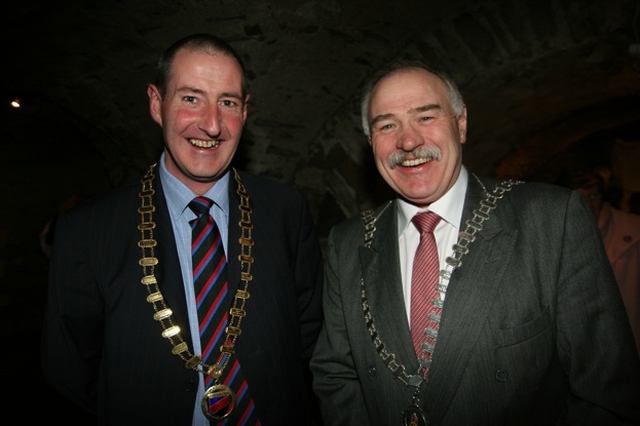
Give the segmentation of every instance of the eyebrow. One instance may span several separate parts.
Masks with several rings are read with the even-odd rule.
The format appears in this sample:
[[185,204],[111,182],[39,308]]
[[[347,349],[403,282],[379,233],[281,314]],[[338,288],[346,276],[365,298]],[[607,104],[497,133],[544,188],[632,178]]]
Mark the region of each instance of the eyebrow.
[[176,93],[181,93],[188,92],[192,93],[203,94],[204,92],[203,90],[195,88],[196,87],[186,86],[181,86],[183,87],[179,87],[176,89]]
[[424,112],[436,109],[438,110],[442,110],[442,108],[440,104],[425,104],[427,105],[420,106],[409,110],[408,113],[420,112]]
[[[409,114],[425,112],[433,110],[442,110],[441,104],[427,104],[410,109],[406,112]],[[396,114],[390,113],[386,114],[382,114],[377,116],[372,120],[370,125],[372,126],[378,122],[388,119],[394,116]]]
[[[204,90],[189,86],[183,86],[176,89],[176,93],[191,93],[204,95],[205,91]],[[227,98],[233,98],[243,100],[243,96],[241,94],[234,92],[225,92],[220,94],[220,97]]]

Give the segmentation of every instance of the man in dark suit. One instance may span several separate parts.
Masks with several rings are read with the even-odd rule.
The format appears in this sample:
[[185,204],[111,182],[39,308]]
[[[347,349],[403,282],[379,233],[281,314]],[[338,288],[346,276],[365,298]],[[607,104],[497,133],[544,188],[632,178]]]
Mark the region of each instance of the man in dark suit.
[[[165,147],[159,160],[142,179],[72,209],[59,216],[52,253],[49,296],[43,331],[42,365],[47,380],[75,402],[95,414],[100,425],[198,425],[221,424],[303,425],[313,423],[305,374],[321,324],[322,259],[312,218],[301,192],[278,183],[237,171],[231,165],[247,115],[248,96],[242,63],[236,52],[224,41],[210,34],[196,34],[177,41],[160,57],[156,82],[148,87],[151,117],[163,128]],[[214,202],[209,213],[218,227],[227,258],[228,292],[222,295],[225,318],[210,357],[206,357],[199,336],[199,324],[191,256],[191,221],[197,217],[188,206],[197,195]],[[244,376],[247,385],[235,386],[235,379]]]
[[[444,74],[420,62],[399,62],[384,67],[366,84],[362,104],[363,126],[372,148],[377,169],[397,194],[397,198],[334,227],[330,234],[324,293],[324,324],[310,365],[325,424],[333,426],[344,425],[607,425],[640,423],[640,366],[626,314],[595,225],[581,194],[550,185],[480,179],[461,165],[462,148],[467,136],[467,110],[456,84]],[[414,261],[430,236],[435,239],[435,273],[430,281],[415,271],[430,261]],[[435,218],[435,229],[421,234],[418,229],[422,215]],[[425,305],[418,303],[418,297],[430,288],[435,292]]]

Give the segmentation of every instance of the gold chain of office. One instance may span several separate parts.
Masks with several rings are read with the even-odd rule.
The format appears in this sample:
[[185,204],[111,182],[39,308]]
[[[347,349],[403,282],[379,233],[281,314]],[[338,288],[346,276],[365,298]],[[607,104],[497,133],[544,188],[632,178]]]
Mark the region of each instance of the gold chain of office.
[[153,172],[156,164],[153,164],[142,180],[142,189],[139,195],[141,199],[141,205],[138,211],[141,216],[141,221],[137,228],[141,231],[141,238],[138,244],[142,251],[142,256],[139,262],[143,270],[142,284],[146,286],[149,294],[146,299],[153,307],[155,312],[153,318],[160,323],[163,329],[161,336],[168,339],[172,346],[172,354],[179,356],[185,363],[186,368],[207,374],[215,380],[221,376],[230,358],[224,354],[232,355],[235,351],[234,345],[241,332],[241,322],[246,313],[244,309],[246,301],[250,296],[248,289],[249,283],[252,279],[251,266],[254,260],[251,254],[253,244],[252,233],[251,210],[249,196],[235,168],[232,169],[237,185],[237,191],[240,201],[238,206],[241,216],[239,223],[241,234],[239,239],[241,250],[238,257],[241,267],[241,279],[244,285],[236,291],[232,306],[229,311],[230,316],[229,323],[225,330],[226,334],[226,339],[220,347],[220,356],[214,365],[205,364],[201,357],[191,353],[181,334],[181,330],[173,318],[173,311],[168,307],[160,290],[153,270],[158,264],[158,260],[155,256],[154,249],[158,244],[153,235],[156,225],[153,221],[153,213],[155,209],[153,202],[154,191],[152,183],[155,176]]

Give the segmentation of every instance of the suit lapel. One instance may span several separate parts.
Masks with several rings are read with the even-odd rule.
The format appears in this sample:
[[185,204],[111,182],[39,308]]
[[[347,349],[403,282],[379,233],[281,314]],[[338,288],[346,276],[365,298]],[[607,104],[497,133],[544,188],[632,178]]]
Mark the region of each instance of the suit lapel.
[[[503,228],[499,212],[505,200],[498,200],[496,209],[490,213],[491,218],[483,223],[483,229],[476,234],[476,240],[470,244],[468,253],[462,257],[462,265],[454,271],[447,290],[442,319],[435,351],[430,382],[427,388],[427,401],[434,420],[438,422],[444,415],[461,380],[498,293],[502,275],[512,253],[517,234],[516,230]],[[465,222],[473,218],[473,211],[479,207],[480,200],[485,198],[484,191],[474,177],[470,175],[461,224],[461,231],[466,228]],[[494,189],[488,186],[489,192]]]
[[[396,355],[396,361],[405,366],[406,372],[410,374],[417,371],[418,365],[412,342],[403,295],[399,259],[396,206],[394,201],[380,213],[379,209],[375,214],[379,214],[375,226],[376,228],[370,249],[361,245],[359,250],[366,295],[376,328],[387,351]],[[397,384],[406,390],[408,405],[411,400],[412,388],[407,387],[398,380]]]

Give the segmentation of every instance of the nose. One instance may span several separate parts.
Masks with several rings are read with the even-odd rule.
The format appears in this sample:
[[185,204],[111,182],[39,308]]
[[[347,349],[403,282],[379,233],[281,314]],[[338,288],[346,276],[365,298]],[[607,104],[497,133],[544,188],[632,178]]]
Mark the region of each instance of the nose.
[[206,133],[209,137],[214,138],[220,134],[221,130],[221,115],[217,104],[213,104],[202,110],[202,114],[198,123],[198,127]]
[[424,143],[424,140],[422,136],[419,131],[410,125],[405,125],[401,127],[397,142],[397,148],[409,152],[416,148]]

